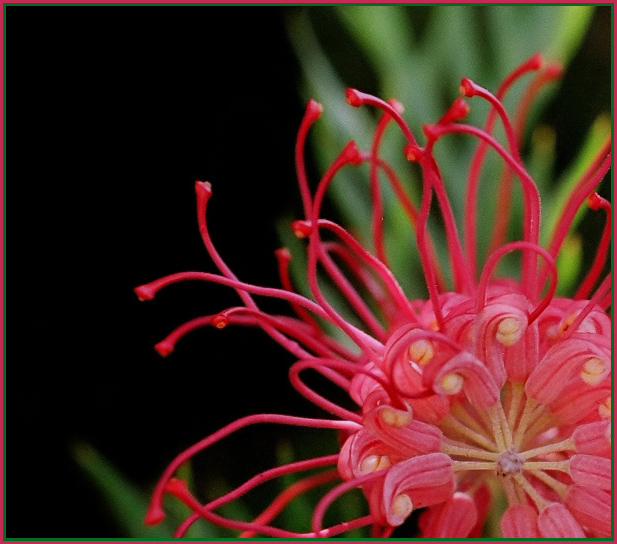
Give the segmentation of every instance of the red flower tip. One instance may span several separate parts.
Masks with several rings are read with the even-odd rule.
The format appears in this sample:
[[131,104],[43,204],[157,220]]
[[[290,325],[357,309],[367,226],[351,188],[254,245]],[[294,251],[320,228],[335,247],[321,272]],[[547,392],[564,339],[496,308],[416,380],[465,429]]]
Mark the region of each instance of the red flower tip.
[[529,70],[538,70],[543,67],[545,62],[543,57],[541,53],[536,53],[528,60],[526,64]]
[[212,193],[212,188],[210,182],[196,181],[195,184],[195,190],[198,198],[202,198],[206,200],[206,201],[211,197]]
[[311,230],[310,223],[306,221],[302,220],[297,220],[292,223],[292,229],[297,238],[304,238],[309,236]]
[[455,101],[451,107],[442,117],[437,124],[444,125],[464,119],[470,110],[470,106],[468,104],[464,99],[459,97]]
[[460,83],[459,90],[460,94],[467,97],[471,97],[475,96],[476,92],[476,86],[474,82],[468,78],[463,78]]
[[563,71],[563,67],[559,62],[554,61],[546,66],[545,71],[546,76],[551,79],[557,79],[562,75]]
[[354,165],[360,165],[362,162],[362,158],[360,152],[357,147],[355,141],[350,141],[346,146],[343,151],[341,155],[342,159]]
[[275,254],[278,260],[283,261],[281,262],[289,263],[292,259],[290,251],[286,248],[283,247],[276,250],[275,249]]
[[345,93],[347,103],[353,107],[359,107],[363,105],[363,100],[361,96],[363,94],[356,90],[357,89],[348,88]]
[[158,352],[160,356],[165,357],[166,357],[174,351],[174,345],[170,342],[163,340],[155,345],[154,347],[157,352]]
[[212,323],[216,328],[221,329],[225,328],[229,323],[229,318],[224,315],[220,314],[215,316],[212,319]]
[[593,210],[597,210],[600,209],[605,201],[602,197],[600,197],[598,193],[594,192],[589,195],[587,202],[588,206]]
[[423,132],[429,141],[433,141],[438,139],[439,133],[436,125],[423,125],[422,128]]
[[149,285],[145,284],[134,288],[134,292],[135,292],[139,300],[142,301],[152,300],[155,296],[155,292]]
[[305,115],[305,119],[310,123],[316,121],[321,115],[323,111],[323,106],[311,98],[307,104]]
[[423,155],[422,149],[415,145],[409,144],[405,149],[405,156],[409,161],[414,162],[419,162]]
[[157,502],[151,504],[147,512],[145,517],[144,522],[147,526],[153,526],[159,524],[165,517],[164,511],[159,503]]
[[388,102],[400,116],[404,113],[405,109],[402,103],[401,103],[395,99],[389,99]]
[[178,478],[171,478],[167,483],[165,487],[166,491],[175,496],[186,496],[189,492],[187,487],[186,482]]

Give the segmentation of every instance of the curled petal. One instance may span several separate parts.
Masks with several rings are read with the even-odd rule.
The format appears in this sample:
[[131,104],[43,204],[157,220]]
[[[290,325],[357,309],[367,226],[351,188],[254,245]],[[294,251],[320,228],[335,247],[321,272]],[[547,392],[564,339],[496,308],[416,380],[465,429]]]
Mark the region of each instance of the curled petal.
[[382,504],[388,523],[394,526],[399,526],[414,509],[440,503],[448,499],[454,493],[454,479],[452,469],[452,461],[448,455],[441,453],[430,453],[405,460],[395,465],[387,472],[383,486]]
[[362,429],[347,439],[339,455],[339,459],[338,464],[339,472],[343,478],[349,479],[350,475],[354,477],[358,477],[384,469],[406,458],[399,452],[382,441],[374,434],[364,429]]
[[510,304],[494,303],[486,306],[476,318],[474,338],[474,350],[476,354],[487,366],[498,385],[502,387],[506,380],[506,370],[505,366],[506,350],[516,347],[524,337],[527,327],[527,313]]
[[591,342],[577,338],[570,338],[553,345],[531,373],[525,385],[525,393],[545,405],[557,399],[572,377],[579,373],[581,380],[581,391],[587,387],[597,385],[610,371],[610,355]]
[[462,390],[469,401],[473,406],[485,408],[494,405],[499,399],[499,387],[485,366],[475,357],[470,353],[462,352],[450,359],[438,372],[432,386],[435,391],[446,395],[455,394]]
[[411,414],[405,411],[396,410],[389,406],[380,406],[365,415],[363,424],[384,442],[401,453],[405,458],[438,451],[441,445],[442,433],[436,426],[412,419]]

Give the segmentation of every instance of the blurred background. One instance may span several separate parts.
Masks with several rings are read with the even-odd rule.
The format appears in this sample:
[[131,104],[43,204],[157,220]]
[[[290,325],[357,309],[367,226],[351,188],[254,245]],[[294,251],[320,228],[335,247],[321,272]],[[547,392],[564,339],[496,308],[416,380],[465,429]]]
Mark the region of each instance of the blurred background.
[[[360,144],[368,140],[375,112],[351,110],[344,102],[343,88],[349,86],[404,102],[412,128],[436,120],[457,95],[460,78],[466,75],[492,91],[508,72],[538,50],[567,64],[563,79],[541,95],[542,107],[533,111],[534,124],[550,127],[545,139],[544,188],[558,201],[557,185],[583,145],[597,116],[610,114],[612,105],[612,7],[606,6],[572,8],[520,6],[353,7],[187,7],[183,9],[87,7],[46,9],[16,6],[5,7],[5,105],[7,146],[5,193],[12,260],[6,282],[5,435],[5,538],[162,538],[170,536],[172,524],[156,530],[141,527],[144,502],[160,472],[179,451],[236,418],[258,411],[323,416],[294,392],[286,379],[293,358],[256,329],[199,330],[185,338],[168,358],[161,358],[151,347],[182,322],[238,304],[234,293],[222,287],[194,283],[169,287],[149,303],[138,303],[132,288],[171,272],[215,269],[199,240],[192,187],[196,179],[212,181],[213,196],[208,209],[211,235],[221,255],[241,279],[258,285],[279,286],[274,251],[289,234],[286,225],[301,213],[293,163],[294,138],[308,97],[315,97],[326,107],[309,147],[309,170],[313,180],[353,134]],[[334,451],[335,441],[328,433],[301,433],[264,426],[227,440],[194,462],[204,497],[213,494],[281,461]],[[349,225],[368,202],[342,180],[326,211]],[[602,218],[589,213],[578,227],[590,244],[581,246],[580,259],[588,261],[602,229]],[[259,492],[237,508],[256,513],[264,502]],[[193,536],[230,536],[202,527]],[[446,155],[455,168],[466,148]],[[529,133],[524,148],[537,153]],[[605,180],[602,193],[610,199],[610,184]],[[282,312],[281,306],[264,304],[264,308]]]

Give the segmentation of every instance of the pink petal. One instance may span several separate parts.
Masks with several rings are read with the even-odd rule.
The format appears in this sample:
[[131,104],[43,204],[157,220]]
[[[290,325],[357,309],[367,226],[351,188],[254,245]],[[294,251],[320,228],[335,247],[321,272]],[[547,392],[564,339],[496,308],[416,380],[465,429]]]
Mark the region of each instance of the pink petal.
[[443,433],[435,426],[412,419],[409,415],[409,421],[403,425],[398,425],[397,421],[404,422],[406,413],[387,406],[382,405],[366,414],[363,419],[364,425],[384,442],[394,449],[400,452],[403,457],[407,458],[422,454],[439,451]]
[[570,461],[570,474],[574,483],[581,486],[609,490],[611,489],[611,473],[612,463],[611,459],[593,455],[581,454],[575,454]]
[[535,509],[529,505],[519,504],[508,508],[505,512],[500,522],[501,531],[504,538],[536,538],[540,536],[537,526],[538,515]]
[[538,515],[538,527],[541,537],[548,538],[583,538],[586,536],[581,526],[567,509],[561,503],[551,503]]
[[[549,404],[557,399],[571,378],[581,373],[586,362],[593,358],[597,358],[605,362],[607,373],[610,369],[610,356],[591,342],[577,338],[569,338],[559,342],[550,348],[531,373],[525,385],[525,394],[544,404]],[[581,392],[591,387],[581,380],[580,385]]]
[[560,396],[550,405],[551,411],[558,420],[565,424],[574,424],[590,416],[598,417],[598,406],[611,396],[611,389],[608,387],[596,387],[590,388],[581,383],[566,388]]
[[451,375],[460,375],[463,379],[463,390],[470,403],[474,406],[483,408],[494,405],[499,399],[499,389],[495,381],[485,366],[474,356],[467,352],[461,352],[450,359],[438,372],[433,383],[433,389],[437,392],[444,394],[448,394],[447,390],[443,390],[442,381]]
[[591,529],[603,536],[610,536],[611,532],[611,497],[609,493],[596,489],[572,485],[565,496],[564,502],[573,515],[578,521],[582,525]]
[[448,455],[441,453],[430,453],[430,454],[414,457],[396,464],[388,471],[384,480],[382,502],[388,521],[391,525],[399,525],[402,521],[394,508],[395,502],[402,494],[409,497],[414,509],[439,503],[448,499],[454,491],[454,478],[451,466],[452,462]]
[[424,520],[420,521],[423,538],[467,538],[474,527],[478,518],[478,513],[473,499],[464,493],[456,492],[448,501],[427,510],[423,515]]
[[611,452],[610,429],[610,421],[606,420],[580,425],[574,431],[572,436],[577,453],[581,453],[606,456],[609,456]]

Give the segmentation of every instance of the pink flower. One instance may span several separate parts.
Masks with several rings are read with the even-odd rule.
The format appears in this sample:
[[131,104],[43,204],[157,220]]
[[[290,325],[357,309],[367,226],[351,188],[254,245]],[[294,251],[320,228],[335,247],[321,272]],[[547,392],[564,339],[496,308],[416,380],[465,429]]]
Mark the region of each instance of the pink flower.
[[[606,141],[572,192],[546,248],[539,244],[541,209],[538,189],[521,162],[519,144],[529,104],[542,86],[558,76],[560,69],[536,55],[511,73],[494,95],[466,78],[460,83],[463,96],[488,101],[491,110],[482,129],[462,123],[470,106],[460,97],[436,124],[423,127],[426,143],[422,148],[403,119],[401,106],[349,88],[346,99],[352,107],[375,106],[383,111],[369,151],[361,151],[351,141],[326,172],[312,194],[305,174],[303,152],[307,132],[323,111],[320,105],[310,100],[298,133],[296,163],[305,218],[291,225],[297,236],[308,240],[306,275],[313,299],[295,293],[287,270],[291,255],[284,249],[277,251],[282,289],[243,284],[229,269],[213,247],[206,224],[206,209],[211,193],[210,183],[196,182],[199,227],[205,246],[221,273],[189,272],[174,274],[135,288],[140,300],[151,300],[159,289],[181,280],[205,280],[234,288],[245,305],[195,319],[178,328],[155,347],[165,357],[181,337],[199,326],[257,325],[299,359],[290,369],[290,381],[298,392],[336,418],[314,419],[272,414],[247,416],[227,426],[180,454],[165,471],[157,486],[145,521],[152,525],[163,519],[162,497],[170,493],[194,511],[176,533],[179,537],[200,517],[248,536],[257,534],[276,537],[333,536],[361,526],[371,526],[373,537],[387,537],[416,510],[420,510],[418,537],[479,537],[489,512],[505,502],[499,525],[504,538],[609,537],[611,530],[611,322],[606,312],[611,303],[611,277],[600,278],[610,243],[610,204],[594,192],[611,166],[611,140]],[[323,457],[299,461],[268,470],[214,501],[202,505],[174,473],[184,461],[242,427],[265,423],[325,428],[337,431],[341,437],[340,451]],[[389,268],[382,232],[382,204],[378,178],[383,172],[414,229],[429,295],[427,300],[409,300]],[[339,169],[368,164],[373,207],[372,230],[373,254],[342,227],[319,216],[325,193]],[[558,280],[555,262],[576,213],[584,204],[606,213],[606,228],[590,270],[572,299],[554,297]],[[433,150],[440,139],[456,132],[479,140],[468,171],[462,244]],[[489,149],[498,154],[504,165],[498,192],[499,213],[487,259],[477,271],[476,224],[479,176]],[[223,518],[216,509],[269,480],[286,474],[313,470],[276,498],[252,523]],[[423,176],[420,206],[414,204],[393,169],[378,155],[382,134],[393,120],[407,139],[406,158],[418,164]],[[302,534],[271,526],[272,520],[296,495],[330,484],[314,509],[311,526]],[[368,516],[324,528],[321,520],[334,500],[353,488],[361,488],[368,503]],[[448,288],[427,224],[433,196],[443,217],[453,286]],[[316,371],[347,392],[359,408],[353,412],[323,397],[302,382],[301,373],[308,370]],[[512,182],[519,182],[525,203],[521,240],[505,242]],[[327,300],[318,283],[318,269],[335,285],[361,324],[352,324]],[[536,71],[511,122],[501,102],[515,80]],[[253,296],[275,297],[289,302],[296,318],[261,312]],[[494,277],[500,260],[510,252],[521,252],[520,277]],[[352,349],[329,333],[335,327],[353,343]],[[500,144],[491,133],[499,120],[506,140]]]

